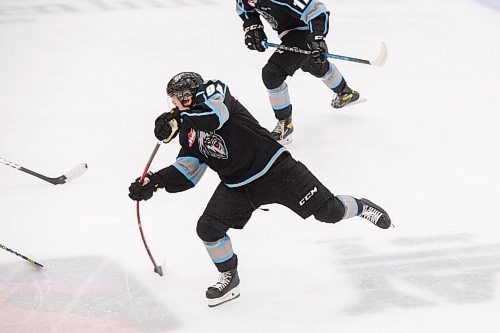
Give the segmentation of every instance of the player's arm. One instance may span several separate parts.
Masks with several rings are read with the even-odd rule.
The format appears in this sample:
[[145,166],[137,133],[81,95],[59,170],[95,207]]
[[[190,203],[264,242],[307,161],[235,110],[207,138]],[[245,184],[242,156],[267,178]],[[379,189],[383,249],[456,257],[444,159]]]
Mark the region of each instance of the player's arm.
[[175,161],[175,163],[154,173],[149,172],[144,179],[144,181],[141,185],[139,178],[129,186],[129,197],[133,200],[141,201],[150,199],[157,190],[163,188],[168,192],[172,193],[184,191],[194,187],[202,177],[208,165],[200,162],[197,158],[187,155],[183,148]]
[[206,164],[199,161],[196,157],[188,156],[178,156],[175,163],[157,172],[157,173],[161,178],[166,191],[172,193],[184,191],[194,187],[202,177],[206,170],[207,166]]
[[326,7],[321,1],[313,0],[278,0],[273,2],[282,5],[284,9],[288,10],[290,14],[304,22],[309,28],[310,34],[306,36],[306,41],[309,48],[314,62],[321,63],[325,63],[327,60],[324,55],[328,52],[328,48],[324,39],[329,30],[329,12]]
[[243,21],[243,29],[245,34],[244,41],[247,48],[261,52],[265,52],[266,48],[263,44],[263,42],[267,41],[267,37],[264,31],[264,27],[260,19],[260,16],[254,7],[250,6],[246,0],[236,0],[236,10],[238,14]]
[[244,29],[252,25],[262,25],[262,23],[260,19],[260,15],[257,12],[254,7],[250,6],[246,0],[236,0],[236,11],[238,15],[243,21],[243,27]]
[[190,122],[195,129],[206,131],[211,131],[220,129],[229,118],[230,114],[230,108],[226,105],[226,101],[229,100],[230,94],[229,90],[225,84],[219,81],[208,81],[198,93],[195,97],[195,105],[188,111],[181,112],[182,119]]

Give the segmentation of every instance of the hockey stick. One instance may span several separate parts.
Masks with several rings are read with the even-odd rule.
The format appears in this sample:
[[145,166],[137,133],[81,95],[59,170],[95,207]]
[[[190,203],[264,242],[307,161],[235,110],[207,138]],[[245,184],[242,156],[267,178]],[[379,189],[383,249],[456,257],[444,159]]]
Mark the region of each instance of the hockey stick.
[[[381,67],[385,64],[387,57],[387,52],[388,54],[387,48],[384,42],[382,42],[380,51],[377,57],[373,60],[368,60],[345,56],[333,54],[328,53],[324,55],[326,58],[330,58],[347,61],[359,63]],[[281,50],[299,53],[306,54],[311,54],[311,50],[304,50],[297,47],[291,47],[284,45],[272,43],[265,41],[264,40],[263,44],[266,48],[269,47],[273,47]]]
[[1,244],[0,243],[0,248],[1,248],[18,256],[22,258],[31,263],[40,267],[44,267],[43,265],[21,254],[14,251],[13,250],[6,247]]
[[[160,276],[164,276],[163,275],[162,267],[157,265],[147,244],[143,231],[140,216],[139,205],[139,201],[137,201],[136,204],[136,211],[138,223],[139,228],[142,239],[143,242],[147,252],[154,266],[154,272],[159,274]],[[140,180],[141,185],[144,181],[145,177],[154,158],[162,142],[158,141],[148,161],[146,166],[140,179]]]
[[78,165],[68,172],[61,176],[54,178],[48,177],[23,167],[17,164],[10,161],[4,159],[0,157],[0,162],[4,164],[12,167],[16,169],[24,172],[48,182],[55,185],[64,184],[75,179],[83,174],[87,171],[88,166],[84,162]]

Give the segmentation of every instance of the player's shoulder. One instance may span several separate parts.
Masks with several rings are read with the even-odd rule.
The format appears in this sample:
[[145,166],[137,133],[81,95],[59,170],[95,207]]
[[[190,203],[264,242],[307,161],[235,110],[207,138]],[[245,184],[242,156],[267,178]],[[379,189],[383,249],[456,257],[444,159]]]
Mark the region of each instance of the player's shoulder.
[[218,93],[224,96],[226,94],[227,90],[227,85],[223,82],[221,80],[215,79],[208,79],[210,80],[205,80],[198,90],[197,94],[197,98],[198,96],[202,96],[206,98],[207,99]]

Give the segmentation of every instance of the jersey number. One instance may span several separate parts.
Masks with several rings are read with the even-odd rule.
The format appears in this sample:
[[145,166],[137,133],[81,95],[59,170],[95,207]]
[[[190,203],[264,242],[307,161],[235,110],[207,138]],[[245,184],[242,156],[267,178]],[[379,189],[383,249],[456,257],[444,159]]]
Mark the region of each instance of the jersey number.
[[219,84],[218,83],[216,88],[214,84],[210,84],[206,89],[207,98],[208,97],[209,97],[215,93],[215,91],[217,91],[223,95],[224,95],[224,91],[223,87]]
[[302,10],[304,10],[308,4],[309,4],[310,0],[294,0],[293,3],[293,5],[301,9]]

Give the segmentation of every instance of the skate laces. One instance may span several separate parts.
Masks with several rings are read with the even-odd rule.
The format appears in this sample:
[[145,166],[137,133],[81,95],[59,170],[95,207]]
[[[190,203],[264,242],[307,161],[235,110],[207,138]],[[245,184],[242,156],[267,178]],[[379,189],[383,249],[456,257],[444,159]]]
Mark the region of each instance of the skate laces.
[[381,217],[383,213],[377,209],[366,204],[364,204],[362,213],[359,215],[364,218],[376,225],[378,221]]
[[221,291],[231,282],[232,276],[231,272],[230,271],[226,272],[220,273],[219,277],[219,281],[214,285],[213,284],[212,288],[215,288]]
[[272,132],[273,133],[278,133],[281,137],[285,131],[285,124],[286,120],[279,120],[276,126]]

